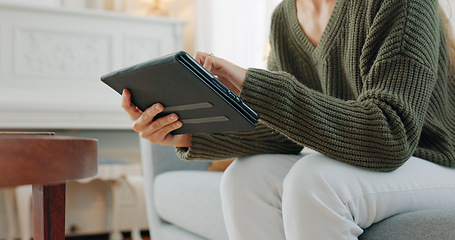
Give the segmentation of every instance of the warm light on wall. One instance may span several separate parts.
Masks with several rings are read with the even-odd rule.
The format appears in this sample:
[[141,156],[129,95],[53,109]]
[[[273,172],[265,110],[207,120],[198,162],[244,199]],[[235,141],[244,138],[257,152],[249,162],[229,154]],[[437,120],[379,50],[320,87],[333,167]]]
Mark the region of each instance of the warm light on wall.
[[[57,5],[70,8],[75,8],[84,9],[82,8],[100,9],[113,11],[124,12],[136,15],[142,15],[165,16],[170,16],[169,11],[166,5],[170,4],[175,0],[38,0],[41,1],[51,1]],[[19,0],[22,1],[35,1],[33,0]]]
[[123,11],[129,13],[137,15],[144,15],[165,16],[170,16],[169,11],[167,7],[166,6],[174,1],[175,0],[124,0],[123,3]]
[[162,0],[153,0],[153,3],[152,7],[150,7],[147,13],[147,15],[163,16],[167,16],[169,15],[169,11],[167,9],[164,5]]

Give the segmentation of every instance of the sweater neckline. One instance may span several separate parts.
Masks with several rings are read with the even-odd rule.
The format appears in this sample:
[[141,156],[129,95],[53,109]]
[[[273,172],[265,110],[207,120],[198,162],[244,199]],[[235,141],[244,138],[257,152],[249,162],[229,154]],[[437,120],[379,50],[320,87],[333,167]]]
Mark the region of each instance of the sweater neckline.
[[337,0],[331,15],[318,43],[316,47],[311,43],[301,27],[297,15],[296,0],[287,0],[287,4],[285,4],[286,10],[288,14],[288,23],[291,28],[292,35],[297,43],[304,52],[309,53],[312,57],[315,64],[322,57],[321,53],[322,54],[328,50],[332,43],[339,27],[340,20],[346,11],[342,11],[345,1],[346,0]]

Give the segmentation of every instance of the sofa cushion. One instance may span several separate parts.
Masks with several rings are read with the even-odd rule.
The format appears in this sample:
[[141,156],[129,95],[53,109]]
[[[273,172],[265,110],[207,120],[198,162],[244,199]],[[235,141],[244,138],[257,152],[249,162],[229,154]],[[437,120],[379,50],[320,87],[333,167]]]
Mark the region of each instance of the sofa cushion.
[[227,233],[225,228],[223,216],[221,208],[221,200],[219,192],[219,187],[222,175],[222,172],[195,171],[172,171],[159,174],[155,179],[154,188],[155,207],[158,214],[162,219],[168,222],[208,239],[227,239]]
[[375,224],[371,226],[360,236],[359,240],[386,240],[390,239],[397,240],[417,240],[421,239],[442,240],[455,240],[455,208],[452,209],[446,210],[435,209],[433,210],[424,210],[396,215]]

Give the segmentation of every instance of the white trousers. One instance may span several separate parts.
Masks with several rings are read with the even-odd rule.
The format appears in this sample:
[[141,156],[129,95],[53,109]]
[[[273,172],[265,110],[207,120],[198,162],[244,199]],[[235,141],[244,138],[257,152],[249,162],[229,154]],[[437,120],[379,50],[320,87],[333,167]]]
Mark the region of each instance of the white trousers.
[[223,212],[230,240],[271,240],[288,239],[292,240],[339,239],[357,239],[364,229],[377,222],[396,214],[434,208],[453,208],[455,204],[455,169],[446,168],[418,158],[413,157],[397,170],[389,173],[374,172],[355,167],[335,160],[318,153],[303,155],[261,155],[239,158],[224,173],[221,185],[221,193]]

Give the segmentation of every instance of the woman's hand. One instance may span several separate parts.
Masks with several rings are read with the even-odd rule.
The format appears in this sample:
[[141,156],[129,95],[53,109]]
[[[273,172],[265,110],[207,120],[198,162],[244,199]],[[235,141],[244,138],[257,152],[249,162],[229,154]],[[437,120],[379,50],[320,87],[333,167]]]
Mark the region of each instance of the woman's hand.
[[138,133],[139,133],[142,138],[146,139],[155,144],[166,145],[170,145],[178,147],[190,147],[191,136],[190,134],[174,135],[170,133],[170,132],[179,128],[182,126],[182,122],[178,120],[178,116],[174,113],[168,115],[157,119],[153,120],[156,115],[164,110],[164,106],[158,103],[153,105],[143,112],[134,105],[131,101],[131,94],[126,88],[122,94],[122,107],[129,115],[133,122],[133,130]]
[[228,61],[211,55],[207,53],[197,52],[195,58],[200,64],[214,75],[225,85],[232,91],[239,96],[244,84],[247,72],[247,70],[240,67]]

